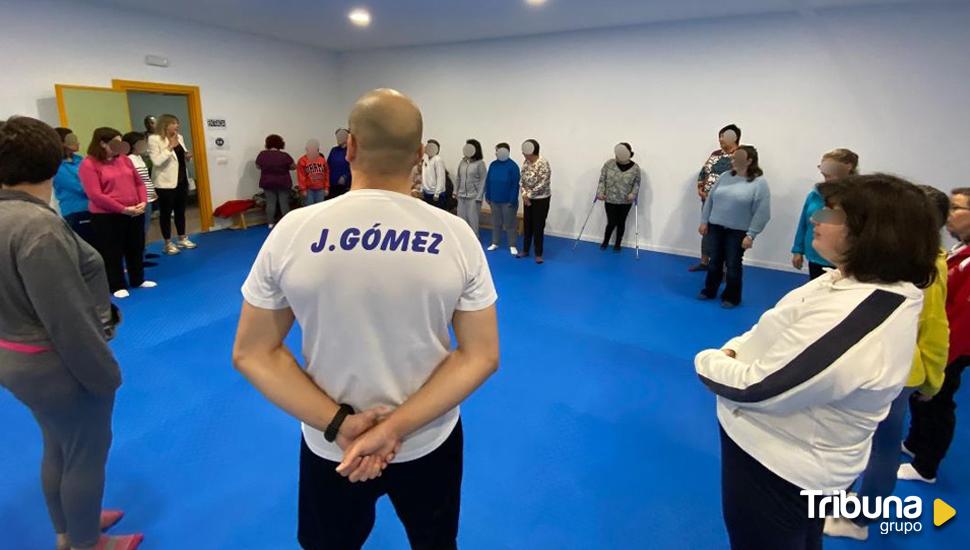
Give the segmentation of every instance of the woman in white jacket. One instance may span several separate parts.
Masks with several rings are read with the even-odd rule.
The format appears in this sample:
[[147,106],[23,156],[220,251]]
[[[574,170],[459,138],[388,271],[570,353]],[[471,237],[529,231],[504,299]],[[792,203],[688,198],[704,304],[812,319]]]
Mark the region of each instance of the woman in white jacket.
[[[170,255],[178,254],[181,249],[194,249],[197,245],[189,240],[186,234],[185,213],[189,187],[187,171],[187,163],[192,160],[192,152],[186,149],[183,137],[179,132],[179,121],[174,115],[164,114],[158,118],[155,134],[149,136],[148,149],[153,165],[152,179],[157,193],[160,213],[159,224],[165,242],[164,253]],[[171,236],[171,219],[174,212],[178,240],[173,242]]]
[[440,156],[440,145],[435,139],[429,139],[425,148],[425,156],[422,165],[422,190],[425,202],[439,208],[446,209],[448,200],[446,167]]
[[929,202],[919,188],[894,176],[879,175],[851,177],[818,185],[827,205],[813,216],[815,249],[838,268],[786,295],[748,332],[727,342],[720,350],[704,350],[694,358],[699,379],[717,396],[717,413],[721,428],[723,515],[733,549],[785,548],[790,550],[821,548],[823,522],[818,509],[820,498],[808,499],[801,491],[842,491],[865,469],[874,430],[906,382],[912,365],[923,295],[917,287],[930,285],[936,274],[934,263],[940,240]]

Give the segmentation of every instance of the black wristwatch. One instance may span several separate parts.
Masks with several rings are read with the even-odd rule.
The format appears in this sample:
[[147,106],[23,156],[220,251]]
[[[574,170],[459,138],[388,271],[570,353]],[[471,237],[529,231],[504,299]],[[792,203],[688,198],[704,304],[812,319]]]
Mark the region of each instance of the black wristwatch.
[[324,432],[325,440],[331,443],[335,441],[341,426],[347,416],[355,413],[354,409],[349,405],[345,404],[341,404],[338,411]]

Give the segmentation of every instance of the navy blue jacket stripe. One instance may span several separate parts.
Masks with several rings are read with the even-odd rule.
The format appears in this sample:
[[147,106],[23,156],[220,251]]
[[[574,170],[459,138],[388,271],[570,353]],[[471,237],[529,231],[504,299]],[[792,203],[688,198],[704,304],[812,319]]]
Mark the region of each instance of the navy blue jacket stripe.
[[730,387],[700,375],[701,380],[714,393],[729,400],[741,403],[755,403],[768,400],[784,393],[808,381],[822,373],[859,342],[883,323],[902,305],[906,298],[902,295],[882,290],[876,290],[853,310],[846,318],[818,340],[807,348],[786,365],[766,377],[761,381],[744,388]]

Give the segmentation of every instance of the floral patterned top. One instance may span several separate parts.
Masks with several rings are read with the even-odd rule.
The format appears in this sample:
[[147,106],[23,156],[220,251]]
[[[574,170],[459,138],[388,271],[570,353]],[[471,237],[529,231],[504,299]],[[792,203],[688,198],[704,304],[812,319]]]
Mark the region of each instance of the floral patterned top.
[[523,163],[521,171],[521,186],[523,197],[530,199],[542,199],[551,197],[551,169],[547,160],[540,156],[534,163],[527,160]]
[[[638,195],[641,181],[641,168],[635,163],[625,171],[621,169],[614,159],[610,159],[603,166],[596,195],[606,197],[606,202],[612,204],[632,204]],[[629,199],[632,194],[634,199]]]
[[701,170],[698,176],[698,187],[703,189],[704,193],[709,193],[712,188],[721,174],[732,169],[732,160],[733,154],[724,152],[721,148],[711,153]]

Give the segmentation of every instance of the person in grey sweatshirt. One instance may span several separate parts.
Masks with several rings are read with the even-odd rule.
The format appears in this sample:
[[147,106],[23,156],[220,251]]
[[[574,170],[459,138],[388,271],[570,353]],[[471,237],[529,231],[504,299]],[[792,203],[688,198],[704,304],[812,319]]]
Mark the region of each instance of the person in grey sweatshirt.
[[62,159],[61,140],[52,128],[33,118],[15,117],[0,126],[0,250],[5,250],[5,259],[0,264],[0,384],[27,406],[40,426],[44,444],[41,478],[49,514],[57,536],[56,549],[85,549],[110,543],[119,548],[135,548],[142,535],[103,537],[100,530],[120,518],[120,512],[102,514],[101,505],[105,480],[105,466],[112,437],[111,422],[115,393],[121,382],[120,368],[108,344],[121,317],[111,304],[103,261],[99,254],[83,240],[49,207],[53,178]]
[[468,223],[477,236],[479,232],[479,216],[485,191],[485,183],[487,172],[487,168],[483,160],[482,148],[480,142],[474,139],[469,139],[464,146],[463,153],[464,158],[460,162],[457,173],[457,179],[455,187],[455,195],[458,200],[458,216]]

